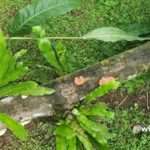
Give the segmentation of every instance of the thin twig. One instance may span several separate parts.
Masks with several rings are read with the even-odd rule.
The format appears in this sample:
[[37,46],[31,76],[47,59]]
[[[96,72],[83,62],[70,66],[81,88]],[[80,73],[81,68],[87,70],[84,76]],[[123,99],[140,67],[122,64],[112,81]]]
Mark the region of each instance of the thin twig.
[[128,97],[128,94],[120,103],[118,106],[118,108],[124,104]]

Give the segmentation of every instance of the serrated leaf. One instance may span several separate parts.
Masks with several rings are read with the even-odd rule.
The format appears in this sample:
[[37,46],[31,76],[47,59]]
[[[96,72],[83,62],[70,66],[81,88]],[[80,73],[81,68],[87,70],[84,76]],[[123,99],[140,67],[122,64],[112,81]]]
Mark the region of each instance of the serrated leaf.
[[50,17],[62,15],[72,10],[73,9],[77,8],[80,4],[80,0],[40,0],[35,2],[34,2],[31,4],[20,10],[14,19],[13,22],[10,27],[10,33],[13,34],[23,33],[28,32],[30,31],[32,26],[39,25],[45,23],[48,18]]
[[108,111],[108,107],[105,105],[107,104],[101,103],[93,105],[91,107],[87,106],[84,106],[80,107],[80,110],[84,115],[89,116],[96,116],[101,117],[105,119],[113,119],[114,117],[114,113],[110,111]]
[[24,81],[26,82],[12,83],[2,87],[0,87],[0,96],[16,96],[23,95],[30,96],[28,95],[36,96],[49,95],[54,93],[55,91],[52,89],[47,88],[39,86],[38,84],[32,81]]
[[108,93],[112,90],[115,90],[119,88],[120,84],[121,83],[115,80],[113,80],[111,81],[106,84],[104,84],[100,86],[93,91],[88,94],[85,99],[89,101],[93,101],[96,100],[97,97],[101,97]]
[[139,41],[150,40],[150,38],[146,38],[137,36],[136,34],[131,34],[133,33],[126,32],[118,28],[112,27],[101,27],[103,28],[99,28],[94,30],[83,36],[84,39],[94,39],[103,41],[108,42],[115,42],[124,40],[129,41],[134,41],[138,40]]
[[27,140],[28,134],[26,130],[25,130],[23,126],[18,123],[7,115],[2,113],[0,113],[0,122],[4,123],[8,129],[10,129],[15,136],[21,140]]

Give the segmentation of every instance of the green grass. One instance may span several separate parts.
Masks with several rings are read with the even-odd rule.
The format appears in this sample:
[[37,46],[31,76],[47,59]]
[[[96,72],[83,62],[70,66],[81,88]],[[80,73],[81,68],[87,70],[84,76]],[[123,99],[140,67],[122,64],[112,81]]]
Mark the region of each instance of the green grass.
[[3,28],[1,29],[6,30],[7,25],[8,21],[13,17],[11,16],[14,16],[16,11],[20,8],[27,3],[27,0],[23,1],[25,0],[12,0],[14,1],[10,0],[1,0],[0,5],[0,28]]
[[[120,27],[124,28],[131,24],[137,23],[144,24],[150,24],[150,0],[86,0],[82,0],[82,4],[81,8],[66,15],[55,18],[51,18],[47,21],[47,25],[45,27],[47,31],[49,36],[81,36],[89,31],[99,27],[107,26],[111,26]],[[118,110],[119,109],[114,110],[116,113],[116,118],[110,126],[112,131],[116,133],[116,136],[110,141],[110,145],[112,150],[146,150],[150,148],[150,135],[144,134],[139,137],[132,134],[132,125],[139,123],[150,125],[149,113],[145,114],[141,109],[129,108],[130,109]],[[76,70],[95,63],[111,56],[119,53],[129,48],[139,45],[139,43],[133,42],[129,42],[107,43],[102,42],[93,40],[94,41],[63,41],[67,48],[70,53],[74,56],[74,60],[71,62],[75,69]],[[48,66],[46,62],[40,54],[34,42],[16,42],[18,41],[9,43],[9,47],[15,51],[17,51],[22,48],[28,48],[28,54],[23,58],[24,62],[28,64],[31,70],[25,78],[35,80],[41,83],[45,83],[52,79],[56,77],[56,76],[50,68],[44,67],[39,67],[39,65]],[[19,149],[20,150],[50,150],[50,147],[55,143],[51,139],[51,127],[49,123],[44,124],[42,122],[38,127],[31,132],[32,137],[25,143],[15,142],[8,146],[8,145],[3,148],[5,150]],[[1,0],[0,5],[0,27],[7,35],[7,26],[13,15],[14,16],[17,10],[26,4],[31,0]]]
[[110,142],[110,149],[113,150],[146,150],[150,149],[150,134],[148,133],[144,133],[140,135],[134,135],[132,131],[134,125],[139,124],[143,125],[148,126],[150,125],[150,121],[149,117],[150,113],[146,113],[142,110],[138,108],[132,107],[131,108],[125,109],[117,109],[115,110],[116,118],[112,124],[111,125],[111,129],[116,135]]
[[[146,24],[150,23],[149,16],[150,18],[150,1],[148,0],[103,0],[86,0],[81,0],[82,2],[81,8],[66,15],[55,18],[49,18],[45,27],[47,31],[49,36],[81,36],[89,31],[99,27],[106,26],[112,26],[125,28],[127,26],[134,23]],[[75,71],[86,66],[93,64],[98,61],[103,60],[103,59],[119,53],[127,49],[139,44],[135,42],[128,42],[108,43],[92,40],[94,41],[63,41],[67,48],[74,58],[74,60],[70,62],[74,68]],[[48,65],[44,59],[40,56],[34,43],[30,42],[13,42],[10,47],[14,50],[18,50],[22,48],[28,48],[29,50],[28,55],[24,59],[30,66],[31,70],[27,77],[28,79],[32,79],[41,82],[47,82],[51,79],[55,77],[55,73],[54,75],[51,70],[37,67],[37,64],[44,65]],[[7,25],[15,14],[15,12],[29,2],[29,0],[1,0],[0,7],[0,26],[7,34]],[[53,74],[51,77],[47,74]]]

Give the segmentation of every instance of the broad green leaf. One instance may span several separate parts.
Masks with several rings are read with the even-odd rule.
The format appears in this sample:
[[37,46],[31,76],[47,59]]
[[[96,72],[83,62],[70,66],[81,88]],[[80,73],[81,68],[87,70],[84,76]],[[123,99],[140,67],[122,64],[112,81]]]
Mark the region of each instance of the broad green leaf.
[[108,93],[112,90],[114,90],[118,89],[119,85],[120,87],[120,82],[113,80],[111,81],[106,84],[100,86],[93,91],[88,94],[85,99],[89,101],[92,101],[96,100],[97,97],[101,97]]
[[79,125],[76,121],[73,121],[71,124],[71,128],[73,129],[76,134],[76,135],[79,140],[84,146],[86,150],[92,150],[93,149],[92,144],[91,144],[89,139],[87,135],[86,135],[84,131]]
[[3,50],[7,49],[7,47],[5,39],[1,30],[0,31],[0,46],[1,50],[5,49]]
[[28,69],[28,67],[26,67],[23,63],[19,62],[21,63],[15,63],[14,61],[10,61],[12,62],[11,66],[10,63],[7,71],[5,74],[5,75],[0,82],[0,85],[1,87],[9,83],[10,82],[18,80],[16,79],[21,79],[21,77],[22,77],[27,73]]
[[21,140],[27,140],[28,134],[26,130],[25,130],[23,126],[18,123],[7,115],[2,113],[0,113],[0,122],[1,122],[6,125],[7,128],[11,130],[14,135]]
[[14,96],[25,95],[29,96],[30,95],[34,96],[38,96],[53,94],[55,91],[52,89],[47,88],[39,86],[38,84],[32,81],[24,81],[26,82],[12,83],[2,87],[0,87],[0,96]]
[[0,33],[0,87],[5,85],[8,84],[8,83],[16,80],[19,79],[24,76],[24,75],[27,71],[28,69],[23,63],[19,62],[18,64],[17,59],[18,58],[16,58],[19,53],[17,55],[13,56],[12,52],[7,48],[6,43],[6,42],[2,33]]
[[56,135],[56,150],[67,150],[67,146],[66,139],[65,138],[58,135]]
[[1,31],[0,33],[0,81],[1,83],[2,79],[5,75],[5,74],[7,71],[10,59],[12,59],[11,56],[12,55],[10,51],[7,49],[6,42],[2,33]]
[[101,40],[107,42],[115,42],[124,40],[129,41],[133,41],[140,40],[138,41],[150,40],[150,38],[148,38],[140,37],[135,34],[129,33],[131,32],[126,32],[118,28],[112,27],[101,27],[103,28],[99,28],[94,30],[83,36],[84,39],[92,39]]
[[90,120],[84,115],[80,112],[78,110],[74,109],[73,112],[73,113],[76,117],[79,122],[81,127],[88,133],[99,143],[103,145],[104,143],[104,145],[107,144],[107,141],[110,137],[111,139],[111,135],[108,131],[107,127],[101,124],[99,124],[91,120]]
[[[62,150],[60,149],[57,148],[65,148],[67,147],[67,150],[76,150],[76,137],[75,132],[66,124],[64,123],[56,127],[55,133],[56,135],[56,141],[58,140],[58,142],[56,142],[56,145],[57,149],[59,150]],[[61,144],[60,146],[58,145],[57,144]],[[62,149],[63,150],[65,149]]]
[[57,127],[55,131],[55,134],[63,137],[67,139],[70,139],[74,137],[75,135],[74,131],[67,125],[66,124],[62,124],[58,126]]
[[13,21],[13,22],[10,27],[10,33],[12,34],[16,34],[28,32],[31,30],[31,27],[37,25],[45,23],[48,18],[50,17],[62,15],[80,6],[80,0],[39,0],[35,2],[34,2],[31,4],[20,10],[17,14]]
[[77,141],[76,136],[71,137],[73,138],[67,140],[68,148],[68,150],[76,150],[76,139]]
[[87,135],[85,134],[84,133],[84,132],[81,133],[77,135],[77,136],[79,140],[83,145],[85,149],[86,150],[92,150],[93,148],[93,147],[89,140]]
[[89,106],[82,106],[81,105],[80,110],[84,115],[89,116],[96,116],[101,117],[107,119],[105,118],[109,119],[113,119],[114,117],[114,113],[110,111],[108,111],[108,107],[105,105],[107,104],[101,103],[93,105],[91,107]]

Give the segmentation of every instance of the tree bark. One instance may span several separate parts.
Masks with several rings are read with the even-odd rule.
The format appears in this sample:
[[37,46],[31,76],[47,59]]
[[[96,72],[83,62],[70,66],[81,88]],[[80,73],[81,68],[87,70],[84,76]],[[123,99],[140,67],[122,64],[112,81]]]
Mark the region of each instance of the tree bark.
[[[98,81],[104,76],[112,76],[121,80],[128,79],[130,76],[144,72],[150,68],[150,42],[143,45],[124,52],[118,55],[109,58],[103,61],[91,66],[84,69],[78,71],[72,74],[67,75],[63,77],[57,78],[56,80],[52,81],[45,86],[53,88],[57,91],[52,95],[48,96],[34,97],[30,96],[25,99],[18,97],[12,97],[6,98],[0,101],[0,113],[6,113],[23,124],[27,124],[35,118],[43,117],[47,117],[47,116],[51,117],[56,115],[60,113],[73,108],[75,104],[82,100],[87,93],[92,90],[98,86]],[[83,85],[77,86],[74,82],[75,77],[79,76],[83,76],[86,81]],[[1,123],[0,125],[0,131],[5,128]]]

